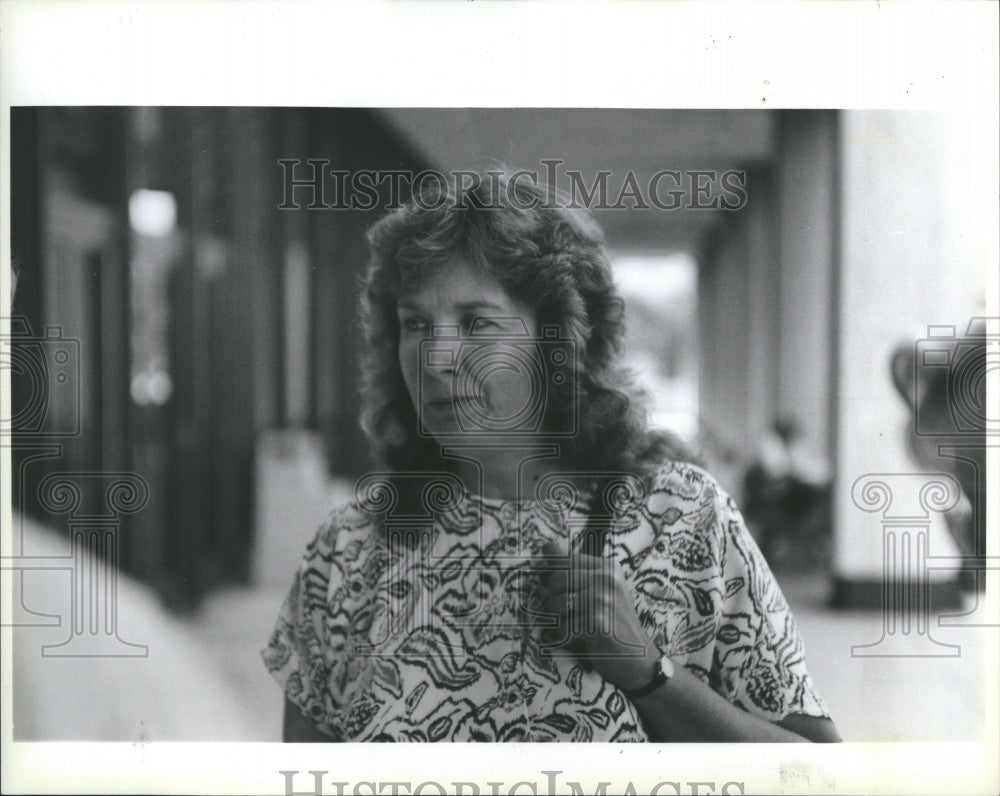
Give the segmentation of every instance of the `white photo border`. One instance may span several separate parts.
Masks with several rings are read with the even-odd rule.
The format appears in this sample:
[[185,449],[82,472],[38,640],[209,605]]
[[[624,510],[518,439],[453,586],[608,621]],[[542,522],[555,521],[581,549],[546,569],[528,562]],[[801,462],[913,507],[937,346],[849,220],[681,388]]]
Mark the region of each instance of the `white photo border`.
[[[47,0],[7,0],[0,5],[0,138],[3,142],[0,289],[0,316],[8,316],[10,287],[10,108],[19,105],[170,105],[424,107],[857,108],[975,110],[997,121],[998,11],[994,2],[892,2],[678,3],[304,2],[51,2]],[[378,781],[480,782],[503,781],[503,794],[519,781],[533,782],[545,793],[547,771],[560,771],[559,782],[632,781],[640,793],[659,782],[714,783],[716,793],[727,783],[743,783],[745,793],[881,793],[996,792],[997,693],[987,694],[989,735],[982,743],[880,744],[847,743],[834,746],[691,745],[475,746],[458,753],[444,746],[394,748],[267,744],[171,744],[13,743],[10,627],[3,627],[2,791],[98,793],[282,793],[286,785],[281,771],[299,771],[294,790],[311,792],[311,770],[329,771],[323,781],[371,782],[371,760],[378,756]],[[998,274],[990,272],[987,314],[1000,316]],[[2,483],[2,527],[12,527],[10,483]],[[1000,498],[994,478],[989,497],[993,530]],[[986,670],[1000,671],[994,637]],[[2,449],[2,473],[10,473],[10,449]],[[1000,472],[1000,458],[994,448],[988,467]],[[989,610],[997,613],[997,594],[992,594]],[[6,380],[0,400],[10,401]]]

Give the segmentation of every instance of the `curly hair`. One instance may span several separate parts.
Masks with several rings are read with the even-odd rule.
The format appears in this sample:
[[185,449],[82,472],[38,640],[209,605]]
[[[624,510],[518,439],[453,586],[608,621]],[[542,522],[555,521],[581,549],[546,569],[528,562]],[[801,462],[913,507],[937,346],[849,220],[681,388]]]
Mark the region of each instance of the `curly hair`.
[[614,283],[600,228],[586,210],[571,207],[559,191],[509,171],[459,172],[464,177],[474,173],[472,183],[441,180],[377,222],[368,232],[372,258],[362,281],[361,321],[364,340],[362,395],[362,427],[370,440],[377,463],[393,471],[448,470],[438,445],[418,435],[418,420],[398,362],[399,326],[396,301],[439,268],[459,259],[483,270],[514,298],[533,308],[540,327],[553,324],[577,351],[571,393],[547,392],[542,433],[564,427],[576,407],[577,432],[567,440],[560,439],[561,463],[569,469],[629,472],[645,477],[652,467],[671,459],[692,460],[692,455],[672,433],[648,428],[644,393],[637,388],[621,357],[625,326],[624,303]]

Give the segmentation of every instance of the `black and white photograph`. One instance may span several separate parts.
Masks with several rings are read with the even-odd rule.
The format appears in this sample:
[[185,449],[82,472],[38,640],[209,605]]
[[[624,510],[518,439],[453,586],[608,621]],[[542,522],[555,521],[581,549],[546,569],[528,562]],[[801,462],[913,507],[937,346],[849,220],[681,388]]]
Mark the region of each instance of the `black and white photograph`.
[[[402,27],[381,69],[336,56],[363,50],[329,36],[329,53],[317,60],[304,52],[313,6],[220,4],[193,35],[199,49],[218,43],[225,73],[206,73],[199,90],[198,58],[167,33],[167,4],[98,3],[99,23],[51,3],[49,19],[20,2],[6,10],[0,443],[2,473],[3,724],[4,792],[567,793],[671,794],[992,792],[998,781],[999,559],[996,478],[1000,458],[996,8],[986,3],[924,4],[924,16],[905,17],[901,3],[847,12],[885,32],[876,12],[911,21],[916,55],[876,76],[882,95],[857,93],[867,55],[816,81],[825,91],[781,94],[782,79],[802,89],[794,64],[765,60],[736,101],[707,83],[615,98],[615,82],[588,85],[592,63],[564,87],[540,63],[535,92],[519,45],[499,55],[506,88],[474,81],[442,94],[448,71],[478,64],[475,40],[454,47],[412,36],[407,21],[426,34],[435,23],[414,13],[461,10],[470,32],[491,24],[497,42],[515,10],[550,20],[573,15],[569,3],[413,3],[401,23],[386,20],[405,4],[369,4],[368,24]],[[108,49],[78,66],[83,89],[61,88],[61,77],[34,74],[25,32],[71,20],[111,30]],[[287,85],[255,60],[253,42],[294,30]],[[712,16],[700,34],[707,50],[746,36],[745,16]],[[627,4],[633,25],[683,12],[682,3]],[[814,18],[799,14],[804,4],[759,5],[832,25],[833,7],[816,3]],[[639,60],[629,80],[656,86],[656,59]],[[117,95],[92,83],[126,63]],[[941,49],[930,57],[917,46],[934,28]],[[369,742],[414,742],[387,755]]]

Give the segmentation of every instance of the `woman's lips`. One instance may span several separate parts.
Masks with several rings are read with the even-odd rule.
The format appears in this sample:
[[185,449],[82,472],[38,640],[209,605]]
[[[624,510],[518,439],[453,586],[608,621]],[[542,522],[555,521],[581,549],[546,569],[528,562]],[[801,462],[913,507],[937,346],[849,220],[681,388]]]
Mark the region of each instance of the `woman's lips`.
[[454,396],[456,397],[437,398],[425,402],[425,407],[434,410],[448,410],[458,405],[471,403],[473,399],[466,396]]

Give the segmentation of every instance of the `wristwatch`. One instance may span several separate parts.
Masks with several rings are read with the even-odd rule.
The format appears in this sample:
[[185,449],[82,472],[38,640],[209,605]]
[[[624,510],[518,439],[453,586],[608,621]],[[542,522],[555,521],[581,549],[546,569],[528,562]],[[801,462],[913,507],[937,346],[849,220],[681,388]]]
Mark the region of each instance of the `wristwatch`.
[[666,683],[674,676],[675,670],[674,664],[668,655],[664,654],[656,662],[652,679],[646,684],[638,688],[630,690],[623,690],[623,692],[630,700],[643,697],[653,692]]

